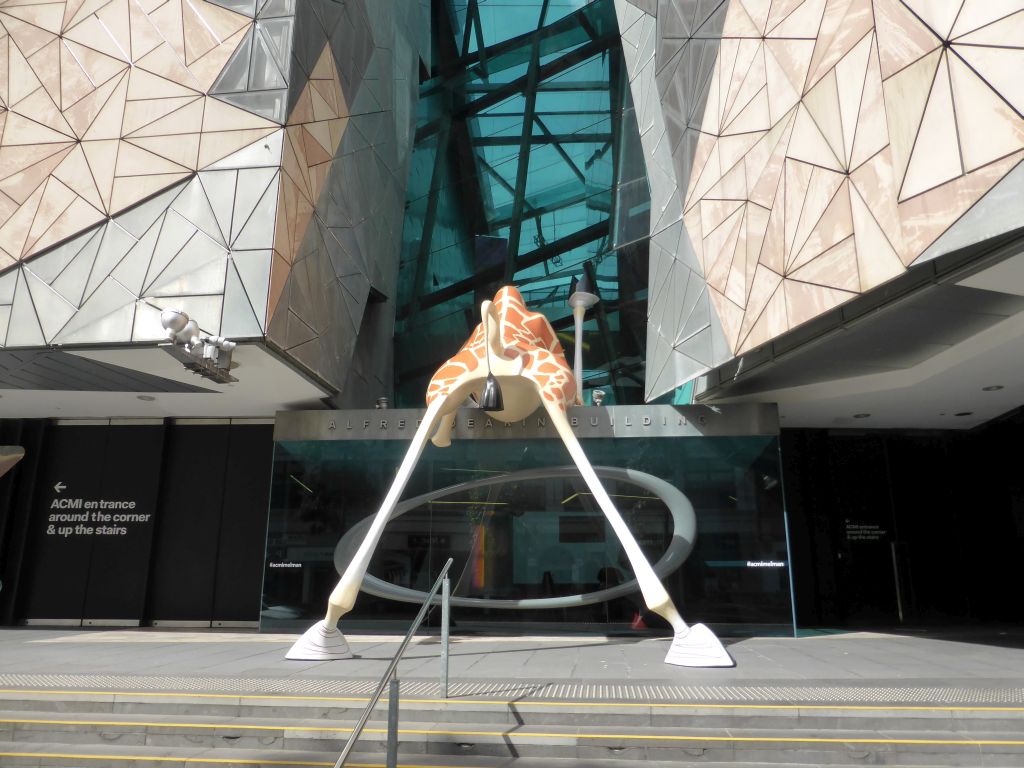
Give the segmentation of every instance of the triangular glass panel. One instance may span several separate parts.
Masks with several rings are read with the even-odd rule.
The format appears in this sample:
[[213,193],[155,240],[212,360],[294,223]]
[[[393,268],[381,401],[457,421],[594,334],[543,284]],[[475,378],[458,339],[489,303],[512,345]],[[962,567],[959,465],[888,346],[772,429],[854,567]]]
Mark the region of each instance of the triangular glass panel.
[[213,4],[252,18],[256,16],[256,10],[257,0],[206,0]]
[[184,183],[177,185],[141,204],[116,216],[117,224],[131,234],[137,239],[141,237],[164,212],[183,187]]
[[259,249],[269,248],[273,246],[276,227],[276,216],[278,200],[278,176],[275,176],[249,218],[243,229],[233,241],[231,247],[238,250]]
[[23,272],[44,337],[49,341],[75,313],[77,308],[52,289],[41,279],[26,268]]
[[[181,250],[146,290],[147,296],[215,294],[223,291],[228,252],[212,240],[197,232],[189,241],[186,247]],[[174,215],[168,215],[169,221]]]
[[232,255],[235,267],[240,278],[243,289],[247,295],[249,301],[256,313],[262,328],[267,309],[272,258],[272,251],[235,251]]
[[112,343],[130,340],[135,312],[136,298],[115,280],[110,278],[104,280],[76,314],[64,327],[53,341],[57,343]]
[[209,166],[208,170],[235,169],[266,167],[276,167],[280,164],[283,144],[284,130],[282,129],[262,138]]
[[198,175],[221,231],[226,235],[230,233],[233,211],[237,172],[233,171],[202,171]]
[[23,270],[18,270],[18,282],[14,295],[10,318],[10,322],[6,342],[6,346],[23,347],[42,346],[47,343],[41,328]]
[[248,87],[252,44],[254,33],[251,28],[242,42],[234,52],[217,79],[210,91],[211,95],[245,92]]
[[177,197],[172,205],[171,209],[193,224],[210,238],[226,248],[228,243],[222,231],[198,176],[192,179]]
[[262,336],[262,329],[239,277],[233,265],[228,265],[227,276],[224,291],[224,301],[221,331],[224,335],[234,339]]
[[83,301],[87,302],[96,288],[110,273],[137,241],[130,235],[115,224],[108,224],[102,236],[96,258],[92,267],[83,297]]
[[132,248],[113,271],[112,276],[135,294],[141,296],[143,289],[145,278],[150,266],[152,257],[160,232],[159,226],[153,226]]
[[231,238],[232,242],[236,239],[247,224],[255,208],[276,177],[278,169],[272,168],[261,168],[240,171],[235,193],[234,211],[231,228]]

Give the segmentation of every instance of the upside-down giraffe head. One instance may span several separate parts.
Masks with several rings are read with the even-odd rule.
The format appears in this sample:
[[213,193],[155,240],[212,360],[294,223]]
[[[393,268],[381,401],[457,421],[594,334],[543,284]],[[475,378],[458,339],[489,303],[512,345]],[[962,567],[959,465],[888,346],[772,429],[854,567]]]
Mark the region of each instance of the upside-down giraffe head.
[[[461,349],[438,369],[431,379],[426,396],[428,405],[440,397],[446,397],[469,381],[483,381],[491,368],[505,387],[515,376],[532,383],[530,390],[538,396],[533,407],[539,406],[541,398],[564,409],[576,400],[577,385],[558,338],[546,317],[542,313],[530,311],[516,287],[505,286],[497,292],[492,302],[482,302],[482,319]],[[502,419],[502,413],[495,413],[496,418]]]

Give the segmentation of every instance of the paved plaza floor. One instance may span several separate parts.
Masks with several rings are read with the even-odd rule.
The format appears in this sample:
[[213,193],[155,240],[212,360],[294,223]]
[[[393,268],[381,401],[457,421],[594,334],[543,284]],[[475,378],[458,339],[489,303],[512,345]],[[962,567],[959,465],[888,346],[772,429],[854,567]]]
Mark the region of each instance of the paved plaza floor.
[[[1024,628],[996,630],[951,630],[910,633],[818,633],[802,638],[745,638],[725,641],[737,664],[733,669],[690,669],[663,664],[669,638],[632,638],[580,635],[495,637],[453,635],[449,676],[453,695],[507,696],[518,692],[527,697],[757,701],[883,702],[910,704],[1024,704]],[[290,662],[283,657],[295,636],[221,631],[107,630],[21,628],[0,630],[0,686],[122,690],[138,689],[286,693],[365,692],[383,672],[402,638],[391,635],[349,634],[354,659],[325,662]],[[435,634],[415,638],[398,670],[404,685],[425,694],[435,692],[439,676],[440,642]]]

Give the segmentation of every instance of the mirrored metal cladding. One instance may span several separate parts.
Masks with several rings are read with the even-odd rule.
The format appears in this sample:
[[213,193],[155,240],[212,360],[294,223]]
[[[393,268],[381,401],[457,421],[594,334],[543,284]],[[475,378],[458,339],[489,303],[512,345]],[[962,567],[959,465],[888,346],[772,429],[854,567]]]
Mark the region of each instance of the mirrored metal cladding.
[[399,8],[392,2],[312,0],[174,0],[154,6],[132,2],[32,2],[1,0],[0,53],[5,64],[0,82],[0,345],[14,347],[158,341],[159,313],[169,306],[188,312],[206,333],[267,340],[336,389],[344,387],[371,287],[388,294],[398,242],[417,57],[420,4]]
[[210,334],[265,341],[337,394],[337,405],[362,405],[397,386],[396,403],[413,405],[448,343],[465,336],[481,296],[512,282],[570,341],[569,281],[586,273],[601,301],[588,311],[583,335],[585,388],[606,391],[609,404],[649,401],[928,260],[1022,226],[1024,96],[1019,85],[1022,3],[979,0],[633,0],[478,2],[474,0],[170,0],[157,4],[118,0],[0,0],[0,280],[0,346],[18,349],[62,345],[151,343],[160,339],[159,312],[170,306],[184,310]]
[[1017,167],[1024,156],[1024,96],[1017,81],[1024,54],[1020,33],[1021,3],[990,3],[983,0],[808,0],[799,3],[774,0],[615,0],[634,102],[641,106],[639,117],[652,199],[647,398],[653,397],[783,333],[935,256],[1021,226],[1024,216],[1016,204],[1024,179]]

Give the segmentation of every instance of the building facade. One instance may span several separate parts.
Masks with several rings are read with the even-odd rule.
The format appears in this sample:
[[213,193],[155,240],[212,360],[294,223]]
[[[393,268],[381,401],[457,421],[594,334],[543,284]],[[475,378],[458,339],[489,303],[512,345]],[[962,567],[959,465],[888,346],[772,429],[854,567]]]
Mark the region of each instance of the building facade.
[[[584,318],[583,403],[600,389],[605,407],[703,409],[709,414],[777,406],[775,430],[680,436],[669,466],[641,436],[593,442],[605,464],[654,473],[690,494],[702,533],[674,590],[721,624],[889,625],[907,621],[1019,621],[1021,610],[991,596],[1024,551],[1024,490],[999,446],[1020,436],[1024,381],[1024,263],[1021,251],[1024,138],[1024,2],[974,0],[427,0],[0,0],[0,442],[25,447],[25,457],[0,480],[0,621],[248,623],[302,619],[330,587],[335,541],[372,510],[376,473],[394,463],[394,443],[287,438],[279,412],[314,410],[325,420],[384,398],[404,410],[420,407],[430,374],[465,340],[495,287],[514,283],[572,347],[571,279],[585,274],[601,300]],[[516,531],[542,509],[555,516],[574,486],[535,495],[508,483],[468,517],[434,522],[432,508],[410,512],[375,576],[411,587],[428,576],[443,547],[460,544],[470,598],[556,597],[609,579],[617,555],[580,507],[550,539],[586,556],[586,574],[541,567],[517,550]],[[552,460],[540,434],[528,461],[484,441],[462,458],[477,471],[525,472]],[[662,508],[635,517],[655,561],[673,539]],[[575,625],[629,622],[626,603],[549,619]],[[122,522],[91,518],[103,508],[65,508],[64,484],[81,503],[135,502]],[[193,352],[167,341],[165,310],[195,321]],[[418,493],[428,495],[459,462],[434,456]],[[115,605],[105,596],[129,574],[144,586]],[[175,585],[183,558],[195,562],[187,600]],[[77,588],[64,595],[54,573],[75,572]],[[382,597],[364,618],[392,616]],[[226,340],[238,346],[215,364]]]

